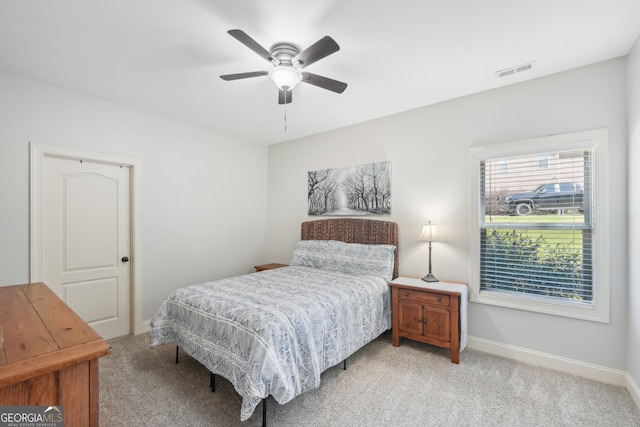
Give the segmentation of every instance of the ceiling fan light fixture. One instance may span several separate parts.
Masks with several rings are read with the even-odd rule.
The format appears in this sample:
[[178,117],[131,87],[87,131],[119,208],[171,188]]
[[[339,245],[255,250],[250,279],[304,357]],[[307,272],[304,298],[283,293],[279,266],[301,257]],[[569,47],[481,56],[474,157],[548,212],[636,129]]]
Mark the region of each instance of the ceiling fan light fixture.
[[269,71],[269,76],[279,89],[286,90],[292,90],[302,79],[302,73],[298,70],[290,66],[284,66],[280,65],[273,68]]

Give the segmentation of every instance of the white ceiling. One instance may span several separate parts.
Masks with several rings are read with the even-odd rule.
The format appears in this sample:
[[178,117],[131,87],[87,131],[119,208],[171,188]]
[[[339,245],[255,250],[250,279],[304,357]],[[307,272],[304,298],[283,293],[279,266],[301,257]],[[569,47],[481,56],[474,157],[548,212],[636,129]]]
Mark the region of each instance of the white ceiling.
[[[259,143],[271,144],[326,131],[469,94],[625,55],[640,33],[640,0],[164,0],[0,0],[0,69]],[[304,49],[327,34],[334,38],[342,50],[310,66],[305,70],[348,83],[348,89],[341,95],[306,84],[298,85],[286,110],[286,132],[284,106],[277,104],[277,87],[266,77],[226,82],[218,75],[269,69],[270,64],[226,33],[229,29],[242,29],[268,50],[276,42],[289,41]],[[537,60],[536,69],[498,80],[495,71]]]

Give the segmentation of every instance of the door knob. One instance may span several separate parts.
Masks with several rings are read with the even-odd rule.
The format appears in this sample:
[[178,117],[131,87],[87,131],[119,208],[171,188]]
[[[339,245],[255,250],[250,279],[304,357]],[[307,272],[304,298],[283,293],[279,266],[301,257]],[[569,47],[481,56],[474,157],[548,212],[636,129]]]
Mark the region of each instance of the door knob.
[[121,260],[125,263],[129,261],[129,258],[127,256],[123,256]]

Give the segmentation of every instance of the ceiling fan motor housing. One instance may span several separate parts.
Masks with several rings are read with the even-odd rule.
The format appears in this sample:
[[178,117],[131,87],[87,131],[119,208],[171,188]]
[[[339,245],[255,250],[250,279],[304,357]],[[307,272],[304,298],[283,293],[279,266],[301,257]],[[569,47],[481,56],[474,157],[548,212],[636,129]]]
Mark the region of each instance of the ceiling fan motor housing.
[[285,42],[281,42],[273,45],[270,50],[272,57],[276,59],[278,63],[277,65],[286,65],[293,66],[292,61],[293,58],[300,53],[300,48],[293,44]]

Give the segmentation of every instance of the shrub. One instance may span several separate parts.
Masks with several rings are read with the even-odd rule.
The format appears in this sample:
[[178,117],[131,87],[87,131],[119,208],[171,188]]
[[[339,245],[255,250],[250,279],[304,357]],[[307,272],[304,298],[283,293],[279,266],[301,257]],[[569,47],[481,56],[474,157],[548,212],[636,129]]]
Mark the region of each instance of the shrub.
[[556,298],[580,300],[591,299],[591,280],[585,280],[581,250],[568,250],[560,244],[551,245],[547,243],[542,235],[532,237],[530,232],[513,230],[487,230],[482,243],[482,256],[485,261],[481,273],[481,288],[526,293]]

